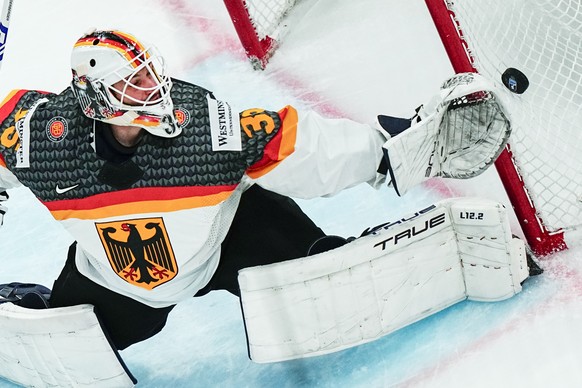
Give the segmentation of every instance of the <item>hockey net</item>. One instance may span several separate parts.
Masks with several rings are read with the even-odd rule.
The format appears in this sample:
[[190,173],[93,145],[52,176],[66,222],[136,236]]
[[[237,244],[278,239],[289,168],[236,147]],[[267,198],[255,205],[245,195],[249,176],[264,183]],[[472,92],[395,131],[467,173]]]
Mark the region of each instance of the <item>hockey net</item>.
[[267,63],[269,58],[273,53],[284,34],[286,27],[283,21],[289,12],[300,0],[224,0],[226,6],[245,51],[251,62],[255,68],[264,69]]
[[487,1],[451,0],[425,0],[450,59],[456,72],[477,71],[496,83],[501,84],[501,74],[509,67],[520,69],[528,78],[530,86],[521,96],[507,91],[507,100],[513,127],[510,143],[496,162],[496,166],[529,245],[535,254],[544,255],[563,249],[575,242],[582,227],[582,9],[579,0],[491,0]]

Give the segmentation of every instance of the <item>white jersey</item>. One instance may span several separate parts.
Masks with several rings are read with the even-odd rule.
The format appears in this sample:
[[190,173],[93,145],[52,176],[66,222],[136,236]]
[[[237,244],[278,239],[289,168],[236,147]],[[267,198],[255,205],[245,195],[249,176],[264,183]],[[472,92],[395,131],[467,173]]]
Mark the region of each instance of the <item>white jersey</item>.
[[176,81],[172,90],[176,116],[182,127],[182,134],[173,140],[147,135],[129,161],[118,164],[108,162],[97,155],[94,148],[94,121],[83,116],[69,88],[59,95],[30,91],[15,91],[0,105],[0,190],[25,184],[77,240],[76,266],[82,274],[102,286],[153,307],[165,307],[191,297],[209,282],[218,264],[222,242],[229,229],[242,193],[253,183],[286,196],[308,198],[330,195],[363,182],[380,183],[385,177],[378,173],[385,136],[375,128],[343,119],[325,119],[313,112],[298,112],[289,105],[278,112],[250,109],[233,115],[227,103],[215,100],[209,92],[192,84]]

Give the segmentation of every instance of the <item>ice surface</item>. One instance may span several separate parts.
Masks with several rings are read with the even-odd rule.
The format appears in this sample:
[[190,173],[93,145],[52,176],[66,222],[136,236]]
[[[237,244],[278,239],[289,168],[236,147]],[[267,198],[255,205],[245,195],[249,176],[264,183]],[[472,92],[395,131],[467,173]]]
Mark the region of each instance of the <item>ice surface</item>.
[[[304,0],[289,22],[294,24],[265,72],[251,70],[221,1],[195,0],[136,0],[87,2],[75,0],[15,1],[4,62],[0,71],[0,95],[5,96],[13,87],[57,91],[66,87],[70,79],[69,54],[74,41],[90,27],[123,29],[153,43],[164,53],[174,75],[212,89],[219,98],[229,100],[242,108],[261,107],[277,109],[287,104],[318,110],[326,116],[350,118],[371,124],[378,113],[411,116],[415,107],[426,101],[452,71],[422,0],[360,0],[356,1]],[[142,387],[486,387],[582,387],[582,372],[578,365],[582,357],[582,282],[580,250],[571,250],[543,260],[545,274],[526,283],[523,292],[510,300],[493,304],[464,302],[377,341],[331,355],[266,365],[253,363],[247,358],[246,343],[238,300],[227,293],[218,292],[180,304],[171,315],[167,326],[158,336],[123,351],[122,355]],[[508,203],[493,170],[466,182],[433,181],[399,198],[388,188],[376,191],[363,184],[331,198],[299,202],[327,233],[355,236],[368,226],[392,220],[444,197],[463,195],[483,196]],[[0,283],[14,281],[36,282],[51,286],[63,263],[71,239],[25,188],[10,191],[9,211],[0,234]],[[1,379],[0,386],[12,386]],[[520,233],[514,220],[515,233]]]

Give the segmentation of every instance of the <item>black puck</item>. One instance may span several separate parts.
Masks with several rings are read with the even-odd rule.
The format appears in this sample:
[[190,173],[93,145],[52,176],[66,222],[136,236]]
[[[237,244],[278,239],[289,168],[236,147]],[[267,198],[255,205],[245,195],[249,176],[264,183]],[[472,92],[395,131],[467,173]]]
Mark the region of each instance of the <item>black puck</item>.
[[529,81],[527,77],[520,70],[513,68],[508,68],[501,76],[502,83],[512,92],[517,94],[521,94],[525,92],[529,86]]

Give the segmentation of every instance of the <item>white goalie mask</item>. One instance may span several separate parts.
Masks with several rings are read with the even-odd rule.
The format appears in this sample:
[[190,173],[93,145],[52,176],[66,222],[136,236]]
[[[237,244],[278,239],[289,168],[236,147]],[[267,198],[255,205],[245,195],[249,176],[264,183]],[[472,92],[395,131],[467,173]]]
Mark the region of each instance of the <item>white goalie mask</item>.
[[168,138],[177,136],[182,131],[175,117],[170,91],[172,86],[171,79],[166,75],[164,59],[153,46],[145,46],[130,34],[118,31],[93,31],[83,36],[75,43],[71,57],[71,65],[73,76],[71,85],[83,111],[87,117],[111,124],[136,126],[141,127],[154,135]]

